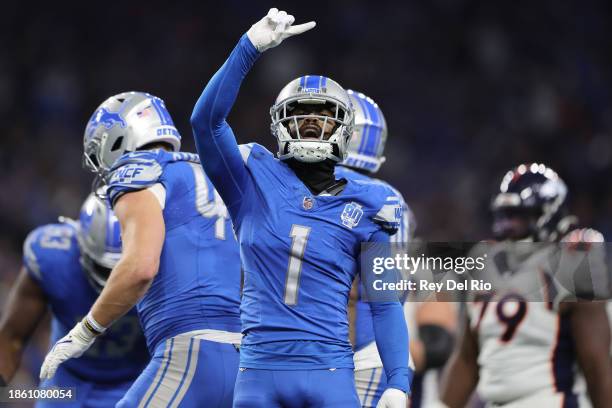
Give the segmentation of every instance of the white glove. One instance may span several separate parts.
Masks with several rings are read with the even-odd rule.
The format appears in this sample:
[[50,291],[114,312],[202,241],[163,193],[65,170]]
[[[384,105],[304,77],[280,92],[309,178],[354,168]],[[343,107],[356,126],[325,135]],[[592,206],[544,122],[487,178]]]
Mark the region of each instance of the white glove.
[[391,388],[387,388],[382,395],[376,407],[377,408],[406,408],[407,404],[407,395],[402,391],[398,389]]
[[41,368],[40,375],[41,380],[52,378],[55,374],[59,365],[70,358],[78,358],[92,345],[96,338],[96,334],[87,328],[83,322],[79,322],[68,334],[57,342],[46,356]]
[[315,27],[316,23],[313,21],[295,26],[291,26],[295,20],[294,16],[288,14],[284,11],[279,11],[275,8],[271,8],[265,17],[253,25],[247,32],[247,36],[259,52],[263,52],[280,44],[285,39],[291,36],[303,33]]

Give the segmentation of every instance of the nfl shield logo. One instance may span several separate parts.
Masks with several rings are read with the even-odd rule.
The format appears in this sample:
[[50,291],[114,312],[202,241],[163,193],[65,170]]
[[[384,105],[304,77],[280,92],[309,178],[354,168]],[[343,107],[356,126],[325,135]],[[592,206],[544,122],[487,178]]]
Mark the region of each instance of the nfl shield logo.
[[303,207],[305,210],[309,210],[313,208],[314,204],[314,202],[312,198],[310,197],[304,197],[303,200]]
[[363,214],[362,206],[354,202],[349,202],[345,207],[341,215],[341,220],[343,225],[351,229],[356,226],[357,226]]

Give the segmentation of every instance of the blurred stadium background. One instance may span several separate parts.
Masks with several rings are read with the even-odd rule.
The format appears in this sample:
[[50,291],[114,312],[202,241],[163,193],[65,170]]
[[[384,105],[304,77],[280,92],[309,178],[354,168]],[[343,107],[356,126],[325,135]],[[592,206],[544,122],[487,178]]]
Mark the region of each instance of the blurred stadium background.
[[[55,221],[58,215],[75,216],[89,189],[92,176],[81,168],[82,135],[85,123],[97,105],[108,96],[126,90],[143,90],[164,98],[183,137],[183,150],[194,151],[189,119],[192,107],[209,77],[215,72],[242,33],[272,6],[283,7],[297,16],[298,23],[316,19],[318,28],[267,53],[248,78],[230,119],[242,142],[255,141],[276,150],[275,140],[270,136],[268,110],[281,87],[292,78],[310,73],[332,76],[345,87],[365,92],[380,104],[390,128],[386,162],[379,175],[401,190],[417,216],[419,235],[429,240],[478,240],[488,237],[488,203],[504,171],[523,161],[541,161],[553,167],[569,185],[571,208],[584,224],[600,229],[609,240],[612,235],[612,28],[612,3],[602,0],[585,2],[548,0],[503,2],[459,0],[395,1],[274,2],[227,0],[220,2],[178,3],[160,2],[84,3],[66,6],[55,3],[14,2],[3,4],[0,28],[0,186],[0,306],[20,266],[22,240],[34,226]],[[34,382],[46,346],[44,329],[26,355],[17,384]]]

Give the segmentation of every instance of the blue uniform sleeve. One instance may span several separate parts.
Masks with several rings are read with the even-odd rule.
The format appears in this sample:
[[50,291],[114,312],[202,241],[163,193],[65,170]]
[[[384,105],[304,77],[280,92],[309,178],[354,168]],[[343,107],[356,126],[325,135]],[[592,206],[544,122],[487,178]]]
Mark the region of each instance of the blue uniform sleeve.
[[46,293],[53,291],[53,282],[61,277],[56,266],[60,257],[69,256],[76,250],[77,243],[76,236],[76,231],[73,226],[66,224],[48,224],[39,227],[29,233],[23,245],[23,265],[29,276],[39,283]]
[[29,276],[35,280],[40,283],[42,279],[40,268],[40,262],[38,254],[39,251],[37,243],[41,229],[37,229],[29,233],[23,245],[23,264]]
[[163,172],[163,168],[158,159],[159,153],[154,151],[137,152],[129,153],[121,157],[112,168],[110,173],[107,194],[112,208],[119,198],[124,194],[148,188],[159,182]]
[[391,241],[395,243],[402,243],[402,249],[406,250],[407,248],[406,244],[413,239],[416,228],[416,219],[412,211],[399,191],[393,189],[399,200],[399,205],[401,208],[401,214],[399,223],[399,227],[396,233],[391,237]]
[[227,60],[211,79],[196,103],[191,118],[191,124],[194,134],[196,147],[201,159],[202,164],[206,173],[212,181],[231,214],[235,215],[239,210],[247,185],[250,181],[248,173],[233,132],[226,119],[234,103],[243,80],[260,54],[253,45],[245,34],[241,38]]
[[[380,302],[372,301],[370,304],[372,315],[376,344],[387,376],[388,387],[399,389],[405,392],[409,392],[410,388],[410,384],[413,376],[413,372],[409,367],[409,335],[401,303],[399,300],[392,302]],[[389,243],[389,234],[381,229],[370,238],[370,242],[385,243]]]
[[384,188],[382,195],[385,199],[376,215],[373,217],[373,221],[381,227],[383,231],[390,235],[395,235],[401,227],[401,221],[403,208],[402,205],[402,200],[390,188]]

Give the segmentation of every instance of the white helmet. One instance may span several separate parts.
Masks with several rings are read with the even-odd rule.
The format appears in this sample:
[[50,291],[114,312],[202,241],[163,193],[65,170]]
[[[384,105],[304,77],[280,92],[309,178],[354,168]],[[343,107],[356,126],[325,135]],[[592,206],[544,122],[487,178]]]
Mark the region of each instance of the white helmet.
[[181,138],[162,99],[147,93],[139,92],[125,92],[113,96],[104,101],[95,111],[88,122],[84,135],[84,166],[101,176],[112,167],[115,161],[125,153],[134,151],[148,144],[155,143],[165,143],[175,151],[179,151]]
[[[284,160],[294,158],[300,161],[309,163],[318,162],[328,159],[338,162],[344,160],[350,139],[352,135],[353,119],[353,109],[347,92],[336,82],[324,76],[308,75],[293,80],[282,89],[270,111],[272,121],[271,128],[273,134],[277,139],[279,147],[277,155],[279,159]],[[326,141],[324,137],[325,124],[318,140],[300,138],[298,120],[305,117],[322,119],[326,125],[331,120],[335,125],[332,135]],[[333,118],[322,115],[291,115],[297,104],[328,105],[335,114]],[[296,130],[295,139],[289,131],[289,124],[293,120]]]
[[353,135],[349,144],[347,156],[342,164],[345,166],[363,170],[372,173],[377,172],[382,164],[385,160],[384,154],[384,150],[388,134],[386,122],[382,112],[379,107],[373,100],[362,93],[350,90],[347,90],[348,94],[355,111]]

